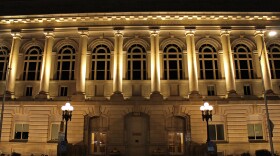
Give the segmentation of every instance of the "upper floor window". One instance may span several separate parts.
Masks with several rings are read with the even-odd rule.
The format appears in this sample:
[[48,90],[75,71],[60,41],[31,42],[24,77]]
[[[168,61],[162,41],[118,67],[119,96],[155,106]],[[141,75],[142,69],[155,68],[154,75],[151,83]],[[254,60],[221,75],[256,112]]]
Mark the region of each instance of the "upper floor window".
[[68,94],[68,87],[64,86],[60,86],[59,95],[60,96],[67,96]]
[[57,68],[56,79],[59,80],[74,80],[75,61],[75,48],[73,46],[69,45],[65,45],[59,50],[58,55],[58,61]]
[[236,79],[252,79],[254,78],[253,63],[252,54],[251,50],[245,45],[243,44],[239,44],[234,47],[234,59],[235,69]]
[[215,96],[215,86],[213,85],[208,85],[207,88],[207,95],[210,96]]
[[6,74],[8,65],[9,59],[10,50],[7,47],[3,46],[1,47],[0,48],[0,80],[5,80],[6,78]]
[[175,44],[168,44],[164,49],[163,54],[164,72],[164,79],[167,80],[178,80],[183,79],[182,59],[182,49],[178,46]]
[[268,47],[268,53],[269,61],[271,72],[271,78],[274,79],[280,79],[280,45],[276,44],[273,44]]
[[127,79],[130,80],[146,80],[147,78],[147,72],[146,67],[147,69],[146,60],[146,52],[145,48],[142,45],[136,44],[129,47],[127,55]]
[[33,87],[32,86],[28,86],[26,87],[25,96],[32,96]]
[[93,49],[92,55],[91,68],[91,72],[90,74],[91,80],[110,80],[111,75],[110,72],[110,52],[111,54],[109,47],[105,45],[101,44],[97,46]]
[[26,52],[24,56],[24,65],[23,76],[23,80],[39,80],[40,78],[40,73],[42,58],[42,49],[40,47],[36,46],[31,46]]
[[199,49],[199,56],[200,74],[200,78],[203,79],[217,79],[219,78],[218,65],[218,59],[216,50],[212,45],[208,44],[203,44]]

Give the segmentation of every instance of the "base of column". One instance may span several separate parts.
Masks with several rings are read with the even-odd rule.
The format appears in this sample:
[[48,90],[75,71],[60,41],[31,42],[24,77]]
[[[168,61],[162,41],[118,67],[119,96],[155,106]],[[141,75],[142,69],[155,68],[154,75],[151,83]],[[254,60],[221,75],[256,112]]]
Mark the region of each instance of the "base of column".
[[153,91],[150,95],[150,100],[153,101],[163,101],[163,96],[160,92],[156,91],[154,93]]
[[269,89],[271,90],[267,90],[266,93],[266,95],[268,100],[275,100],[280,99],[279,95],[275,94],[273,90]]
[[[15,97],[14,92],[6,91],[5,94],[5,100],[10,100],[15,99]],[[2,96],[3,98],[3,95]]]
[[113,101],[123,101],[124,100],[124,96],[123,96],[122,92],[115,92],[110,96],[110,100]]
[[239,96],[235,90],[230,90],[232,91],[228,91],[226,97],[228,99],[240,99],[241,98],[240,94]]
[[48,92],[40,91],[35,97],[35,99],[44,100],[49,99],[49,93]]
[[72,94],[71,100],[74,101],[85,101],[86,97],[85,93],[81,92],[79,92],[75,93],[73,96]]
[[191,91],[191,92],[188,96],[189,100],[202,100],[202,97],[200,93],[198,92],[200,91]]

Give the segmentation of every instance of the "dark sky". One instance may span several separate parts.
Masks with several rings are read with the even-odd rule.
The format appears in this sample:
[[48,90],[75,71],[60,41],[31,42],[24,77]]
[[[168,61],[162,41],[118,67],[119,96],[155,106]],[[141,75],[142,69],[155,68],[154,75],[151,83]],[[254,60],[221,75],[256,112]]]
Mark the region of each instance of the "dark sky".
[[0,15],[12,15],[35,14],[41,14],[64,13],[74,13],[97,12],[128,12],[157,11],[193,11],[206,12],[215,11],[238,12],[280,12],[280,0],[1,0],[0,3],[1,4]]

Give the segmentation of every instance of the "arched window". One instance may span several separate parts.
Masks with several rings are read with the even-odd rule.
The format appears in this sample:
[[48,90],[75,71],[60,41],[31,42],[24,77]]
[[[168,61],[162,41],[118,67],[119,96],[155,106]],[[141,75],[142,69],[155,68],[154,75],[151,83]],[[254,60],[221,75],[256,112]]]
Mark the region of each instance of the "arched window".
[[164,49],[163,54],[164,72],[164,79],[169,80],[178,80],[182,79],[183,75],[182,64],[182,49],[178,46],[174,44],[168,44]]
[[253,73],[254,75],[253,66],[252,54],[251,50],[245,45],[243,44],[239,44],[234,47],[234,59],[235,69],[236,79],[252,79],[254,78]]
[[217,52],[215,48],[212,45],[208,44],[203,44],[199,49],[199,56],[200,74],[200,78],[203,79],[217,79],[219,78],[218,65],[218,61]]
[[127,55],[127,79],[130,80],[146,80],[147,78],[147,72],[146,67],[147,69],[146,60],[146,51],[144,47],[138,44],[135,44],[130,47],[129,47]]
[[280,79],[280,45],[276,44],[273,44],[269,46],[268,50],[268,54],[270,66],[271,72],[271,78],[274,79]]
[[24,59],[24,65],[23,76],[23,80],[39,80],[40,78],[40,74],[42,58],[42,49],[40,47],[36,46],[32,46],[25,52]]
[[93,49],[92,55],[91,70],[91,80],[110,80],[110,51],[109,47],[103,44],[101,44],[97,46]]
[[4,46],[3,46],[1,47],[0,48],[0,80],[6,80],[6,76],[7,68],[9,60],[9,56],[10,52],[8,48]]
[[75,60],[75,48],[73,46],[69,45],[66,45],[59,49],[58,56],[58,61],[57,68],[56,79],[59,80],[74,80],[74,76]]

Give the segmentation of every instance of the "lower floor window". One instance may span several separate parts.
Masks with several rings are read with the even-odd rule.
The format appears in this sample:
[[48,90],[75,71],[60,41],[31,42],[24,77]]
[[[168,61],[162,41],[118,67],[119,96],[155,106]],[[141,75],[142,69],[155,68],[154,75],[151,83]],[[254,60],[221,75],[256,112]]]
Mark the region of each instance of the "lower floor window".
[[106,150],[106,140],[107,134],[103,132],[93,132],[91,135],[91,154],[105,154]]
[[209,130],[210,140],[220,141],[225,140],[224,135],[224,125],[222,124],[215,124],[213,125],[209,125]]
[[15,130],[14,139],[19,140],[28,140],[29,130],[29,125],[27,124],[15,124]]
[[247,125],[248,131],[248,139],[251,140],[261,140],[263,139],[263,135],[262,124],[249,124]]
[[170,154],[172,155],[179,154],[183,154],[184,152],[184,137],[183,133],[179,132],[169,132],[168,135],[168,149]]

